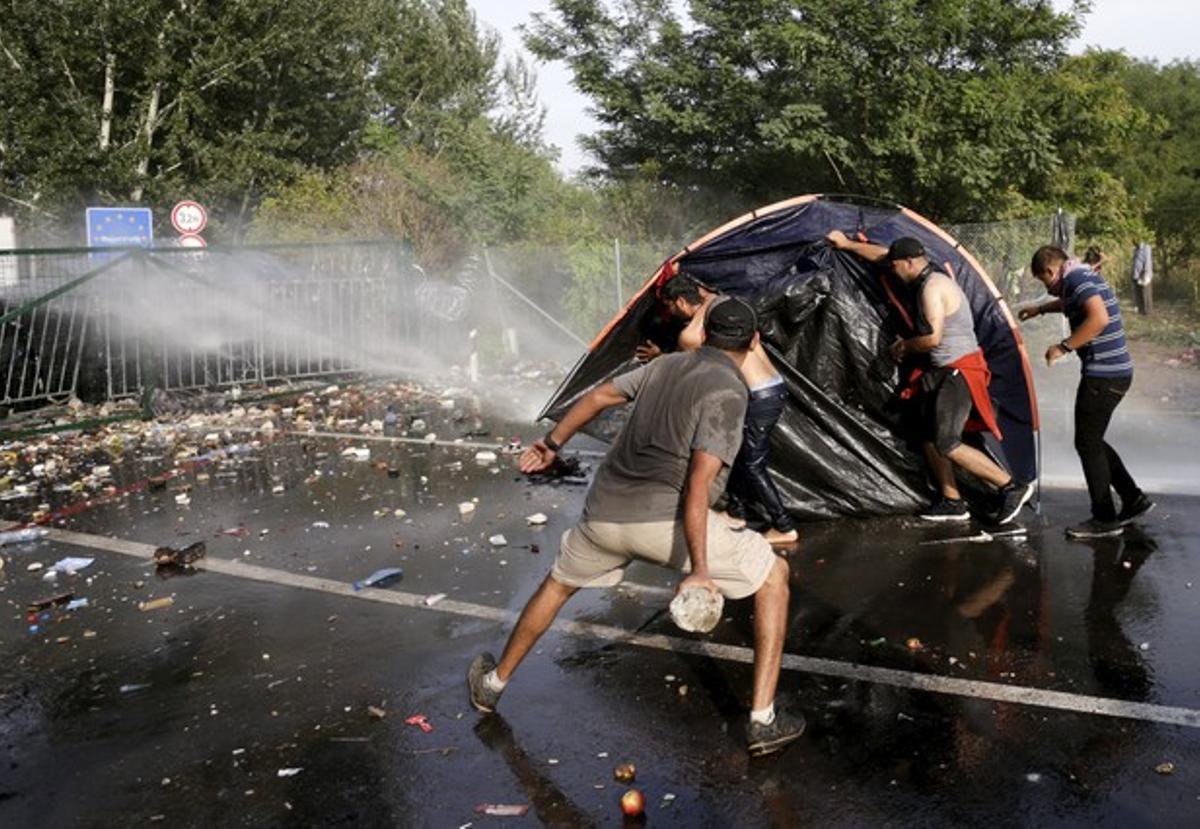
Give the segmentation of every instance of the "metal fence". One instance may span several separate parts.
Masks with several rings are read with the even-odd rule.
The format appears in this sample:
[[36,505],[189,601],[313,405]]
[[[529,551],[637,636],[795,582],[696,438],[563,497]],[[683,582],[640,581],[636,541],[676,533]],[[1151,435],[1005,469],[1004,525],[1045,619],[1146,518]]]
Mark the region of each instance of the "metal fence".
[[[0,286],[0,405],[28,404],[80,394],[90,399],[131,397],[150,387],[181,390],[304,379],[353,372],[387,375],[441,372],[451,365],[507,364],[519,355],[571,365],[599,329],[679,244],[588,240],[562,247],[519,245],[480,251],[448,273],[425,273],[402,244],[391,242],[264,245],[237,248],[124,250],[67,248],[0,252],[7,278]],[[1009,301],[1018,303],[1042,291],[1026,272],[1030,253],[1067,227],[1061,217],[945,227],[980,261]]]

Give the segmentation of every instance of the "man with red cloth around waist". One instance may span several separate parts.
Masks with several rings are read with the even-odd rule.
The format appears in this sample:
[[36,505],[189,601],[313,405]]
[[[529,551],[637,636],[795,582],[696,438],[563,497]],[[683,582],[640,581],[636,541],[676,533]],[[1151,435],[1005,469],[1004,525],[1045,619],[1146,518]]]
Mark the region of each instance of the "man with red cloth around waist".
[[886,263],[894,275],[917,293],[916,310],[924,325],[915,325],[915,336],[897,339],[891,346],[892,356],[898,363],[913,355],[928,355],[929,367],[914,371],[900,396],[913,401],[921,444],[941,497],[919,517],[938,522],[970,520],[970,511],[955,481],[954,465],[997,488],[1002,499],[997,513],[986,517],[999,525],[1013,520],[1033,493],[1032,483],[1021,484],[986,454],[962,441],[964,430],[987,430],[1001,438],[988,392],[990,373],[976,337],[969,303],[959,284],[931,264],[919,239],[900,237],[888,247],[852,240],[835,230],[827,238],[838,249],[850,251],[874,263]]

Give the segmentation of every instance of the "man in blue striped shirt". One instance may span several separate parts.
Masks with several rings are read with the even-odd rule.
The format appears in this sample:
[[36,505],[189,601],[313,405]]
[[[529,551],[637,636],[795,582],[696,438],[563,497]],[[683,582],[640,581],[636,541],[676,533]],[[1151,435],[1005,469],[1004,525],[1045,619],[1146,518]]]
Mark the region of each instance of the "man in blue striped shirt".
[[[1044,246],[1036,251],[1030,267],[1035,278],[1042,282],[1054,299],[1020,310],[1022,321],[1044,313],[1061,312],[1069,319],[1071,335],[1048,349],[1045,356],[1048,366],[1069,353],[1077,351],[1083,371],[1075,402],[1075,447],[1080,457],[1091,501],[1092,518],[1066,530],[1069,538],[1093,538],[1120,534],[1124,527],[1153,508],[1154,504],[1137,486],[1115,450],[1103,439],[1113,413],[1132,383],[1133,364],[1126,341],[1119,305],[1111,288],[1099,274],[1055,246]],[[1119,514],[1116,510],[1111,490],[1116,489],[1122,504]]]

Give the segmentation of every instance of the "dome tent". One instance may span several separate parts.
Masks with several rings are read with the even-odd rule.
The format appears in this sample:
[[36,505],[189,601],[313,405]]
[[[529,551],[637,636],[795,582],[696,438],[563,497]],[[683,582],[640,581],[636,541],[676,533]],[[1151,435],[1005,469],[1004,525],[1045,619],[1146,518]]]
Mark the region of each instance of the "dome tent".
[[[1037,479],[1037,405],[1028,358],[1013,316],[980,264],[954,238],[927,219],[903,207],[865,205],[808,194],[755,210],[715,229],[667,260],[598,336],[549,401],[540,416],[557,421],[575,400],[602,382],[634,367],[633,349],[647,337],[661,337],[662,321],[656,288],[676,273],[684,270],[715,291],[744,298],[758,310],[764,344],[789,389],[789,403],[771,442],[771,468],[788,508],[799,517],[908,513],[928,502],[930,487],[925,461],[899,431],[899,368],[891,361],[887,348],[898,334],[911,335],[912,295],[893,276],[852,254],[833,249],[824,239],[832,229],[885,246],[900,236],[913,236],[923,243],[931,261],[954,278],[968,297],[978,338],[993,375],[990,390],[1003,439],[977,436],[983,447],[1023,482]],[[619,414],[599,421],[600,432],[614,427]]]

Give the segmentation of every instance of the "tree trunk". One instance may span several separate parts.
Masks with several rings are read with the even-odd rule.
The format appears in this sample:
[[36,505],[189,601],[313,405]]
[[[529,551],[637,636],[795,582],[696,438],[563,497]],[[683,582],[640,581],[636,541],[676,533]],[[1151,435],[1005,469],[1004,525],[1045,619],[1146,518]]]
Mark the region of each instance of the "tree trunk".
[[105,69],[104,90],[101,114],[99,145],[101,151],[106,151],[110,145],[110,141],[115,87],[115,73],[116,55],[112,52],[107,52],[105,60]]
[[141,199],[144,187],[144,181],[147,175],[152,144],[158,113],[162,82],[156,82],[151,93],[147,108],[147,112],[142,132],[142,139],[140,143],[141,155],[138,161],[136,171],[136,178],[137,182],[131,194],[131,200],[138,203]]

